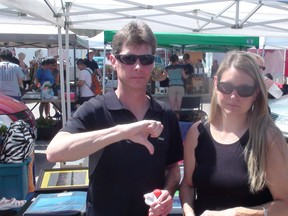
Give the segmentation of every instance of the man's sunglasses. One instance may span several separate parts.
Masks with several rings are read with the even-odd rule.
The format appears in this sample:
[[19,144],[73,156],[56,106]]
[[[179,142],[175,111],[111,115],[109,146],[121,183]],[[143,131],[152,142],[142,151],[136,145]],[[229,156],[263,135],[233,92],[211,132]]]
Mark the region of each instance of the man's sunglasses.
[[125,54],[127,55],[115,54],[114,57],[122,63],[128,65],[132,65],[136,63],[137,59],[139,59],[140,63],[143,65],[149,65],[154,63],[155,59],[155,57],[154,56],[149,54],[143,55]]
[[230,94],[235,90],[236,90],[239,96],[242,97],[249,97],[253,95],[256,89],[256,87],[255,86],[245,85],[235,86],[231,83],[229,82],[219,82],[218,81],[217,88],[221,93],[226,94]]

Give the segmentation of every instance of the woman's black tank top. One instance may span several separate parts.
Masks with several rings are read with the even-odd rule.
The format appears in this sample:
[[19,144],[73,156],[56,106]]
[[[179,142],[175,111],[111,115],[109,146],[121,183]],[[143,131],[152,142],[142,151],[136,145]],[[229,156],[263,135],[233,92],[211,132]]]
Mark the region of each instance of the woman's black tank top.
[[218,210],[230,208],[238,206],[246,207],[260,205],[272,201],[272,196],[268,188],[266,188],[261,191],[254,194],[249,191],[248,176],[247,165],[244,159],[244,149],[247,143],[249,136],[248,130],[237,142],[228,145],[224,145],[216,142],[212,137],[210,130],[210,124],[200,124],[198,128],[200,132],[198,140],[198,144],[195,150],[196,164],[195,170],[192,178],[195,189],[195,211],[197,216],[205,210]]

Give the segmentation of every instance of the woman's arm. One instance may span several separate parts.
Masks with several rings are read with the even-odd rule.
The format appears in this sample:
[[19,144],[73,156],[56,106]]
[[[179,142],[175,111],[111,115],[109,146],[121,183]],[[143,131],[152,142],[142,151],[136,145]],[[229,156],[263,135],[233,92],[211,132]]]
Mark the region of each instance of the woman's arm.
[[182,69],[182,76],[185,80],[186,79],[189,77],[188,73],[187,75],[184,69]]
[[288,216],[288,185],[287,187],[288,180],[288,147],[286,142],[282,135],[276,136],[269,132],[268,133],[268,142],[270,143],[268,147],[266,165],[266,174],[267,184],[270,191],[273,197],[273,202],[265,204],[268,211],[268,216]]
[[194,216],[194,209],[193,211],[194,205],[194,188],[192,180],[192,176],[195,169],[195,154],[194,152],[196,147],[198,143],[198,137],[199,135],[198,126],[201,122],[195,122],[189,130],[186,136],[186,138],[184,144],[184,176],[181,183],[180,188],[180,198],[183,210],[183,212],[185,216]]

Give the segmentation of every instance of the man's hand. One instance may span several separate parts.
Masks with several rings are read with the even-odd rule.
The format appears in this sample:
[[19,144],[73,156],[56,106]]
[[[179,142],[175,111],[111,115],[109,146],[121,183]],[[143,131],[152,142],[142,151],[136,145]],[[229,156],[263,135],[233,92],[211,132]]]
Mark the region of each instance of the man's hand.
[[274,81],[266,77],[264,77],[264,82],[266,86],[267,90],[268,89],[274,84]]
[[150,137],[155,138],[159,136],[162,132],[163,128],[163,126],[161,122],[153,120],[144,120],[129,124],[122,125],[124,126],[123,130],[127,132],[129,137],[128,139],[132,141],[133,142],[138,143],[143,145],[149,150],[150,154],[154,154],[154,146],[149,142],[147,138],[150,136]]
[[173,202],[172,196],[170,194],[167,190],[161,190],[161,194],[156,201],[152,204],[151,205],[148,214],[148,216],[165,216],[169,214],[172,208]]

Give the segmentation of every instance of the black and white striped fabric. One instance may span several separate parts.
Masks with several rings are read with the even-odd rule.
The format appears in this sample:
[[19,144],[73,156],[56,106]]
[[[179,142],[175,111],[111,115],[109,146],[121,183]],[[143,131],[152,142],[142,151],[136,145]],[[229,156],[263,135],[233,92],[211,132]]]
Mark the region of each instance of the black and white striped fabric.
[[35,141],[35,136],[34,132],[28,123],[27,123],[22,120],[18,120],[18,121],[11,123],[11,124],[5,135],[3,142],[3,146],[2,151],[0,154],[0,163],[21,163],[30,156],[33,151],[34,151]]

